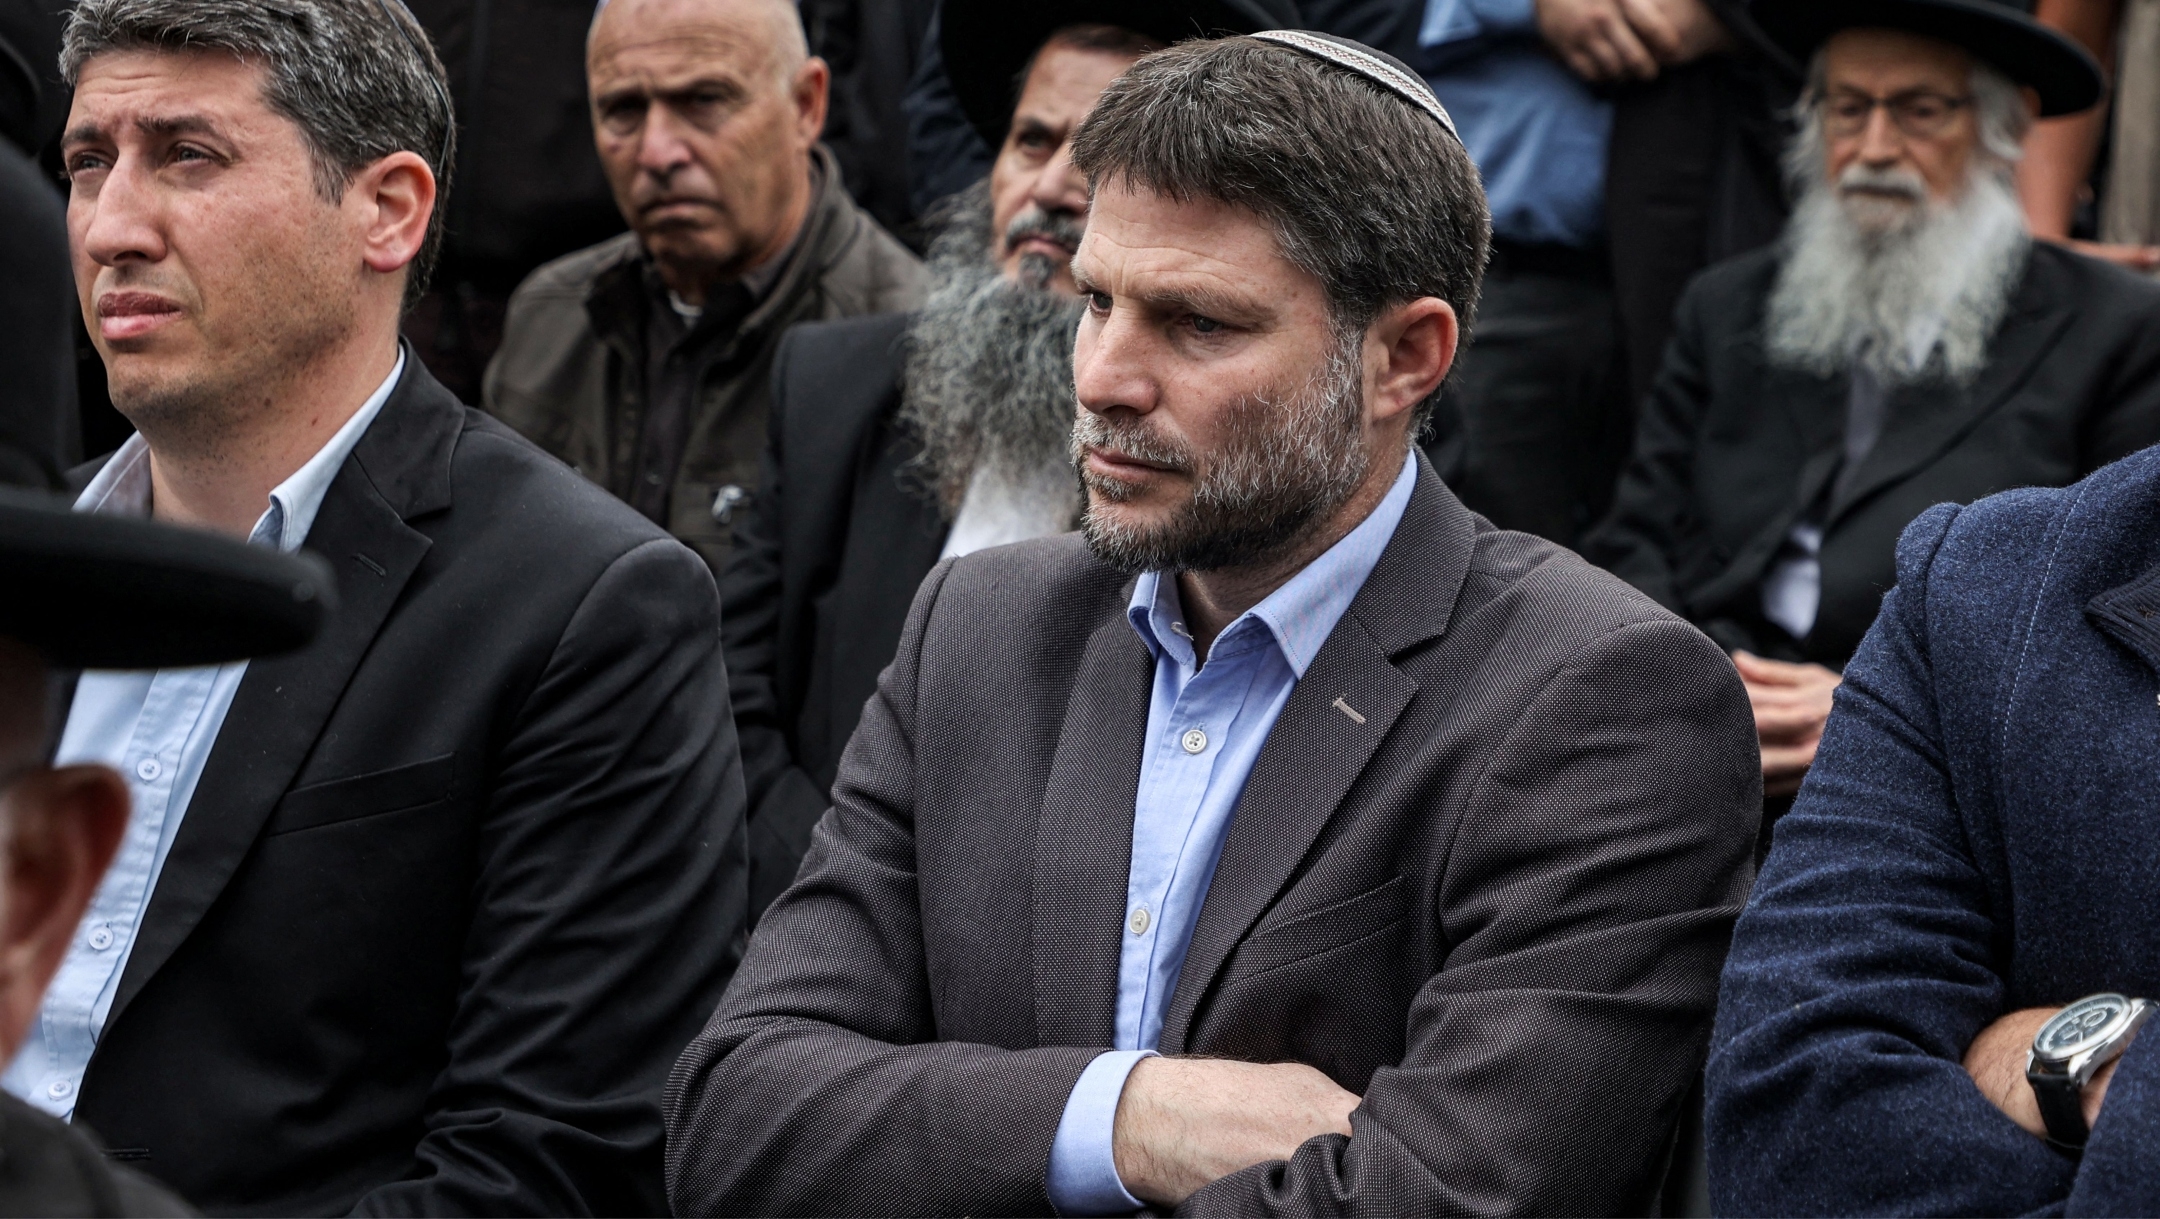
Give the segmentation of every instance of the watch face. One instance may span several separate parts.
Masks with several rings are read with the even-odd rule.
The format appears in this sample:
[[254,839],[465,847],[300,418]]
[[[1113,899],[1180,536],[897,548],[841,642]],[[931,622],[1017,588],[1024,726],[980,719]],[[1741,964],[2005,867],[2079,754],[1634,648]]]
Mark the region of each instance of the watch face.
[[2064,1009],[2043,1026],[2035,1040],[2034,1051],[2052,1059],[2067,1059],[2113,1035],[2129,1018],[2131,1002],[2127,997],[2117,994],[2101,994],[2088,997]]

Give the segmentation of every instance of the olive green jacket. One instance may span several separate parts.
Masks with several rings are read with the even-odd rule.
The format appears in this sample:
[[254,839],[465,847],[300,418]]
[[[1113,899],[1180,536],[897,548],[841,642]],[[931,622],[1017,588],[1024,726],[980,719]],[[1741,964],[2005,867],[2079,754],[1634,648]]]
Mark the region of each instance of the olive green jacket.
[[[726,561],[736,520],[755,491],[767,429],[772,361],[781,333],[793,323],[916,308],[927,280],[920,261],[849,199],[830,153],[818,147],[823,182],[810,208],[799,245],[784,273],[706,369],[669,499],[666,527],[718,570]],[[482,391],[485,409],[620,498],[627,498],[645,406],[644,328],[647,316],[643,260],[635,234],[627,233],[539,267],[521,284],[509,302],[502,345],[488,367]]]

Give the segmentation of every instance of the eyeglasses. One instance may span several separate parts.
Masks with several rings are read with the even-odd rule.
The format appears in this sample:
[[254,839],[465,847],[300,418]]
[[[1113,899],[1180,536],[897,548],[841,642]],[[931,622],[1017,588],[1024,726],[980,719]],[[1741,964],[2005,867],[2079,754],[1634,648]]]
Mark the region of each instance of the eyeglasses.
[[1820,100],[1816,106],[1826,134],[1834,138],[1849,138],[1865,131],[1877,107],[1887,110],[1895,127],[1907,138],[1924,139],[1938,135],[1945,129],[1958,111],[1971,104],[1971,96],[1955,97],[1927,90],[1913,90],[1885,98],[1879,98],[1854,90],[1841,90]]
[[[449,161],[456,122],[455,110],[447,90],[441,81],[430,71],[428,77],[429,85],[442,105],[446,124],[436,166],[437,174],[448,174],[451,170]],[[424,47],[392,7],[392,0],[376,0],[386,19],[405,40],[425,70],[429,57]],[[410,17],[409,8],[406,15]]]

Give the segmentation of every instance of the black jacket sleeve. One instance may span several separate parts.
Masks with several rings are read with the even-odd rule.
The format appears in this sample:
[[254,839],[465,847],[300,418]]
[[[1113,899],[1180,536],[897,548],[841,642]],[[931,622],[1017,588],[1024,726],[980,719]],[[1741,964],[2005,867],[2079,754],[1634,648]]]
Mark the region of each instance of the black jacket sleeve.
[[744,801],[719,649],[718,602],[704,563],[674,541],[654,539],[617,558],[586,593],[509,732],[477,846],[479,866],[458,1002],[410,1177],[365,1194],[355,1211],[370,1214],[663,1214],[661,1089],[669,1064],[718,1001],[740,956],[745,916]]

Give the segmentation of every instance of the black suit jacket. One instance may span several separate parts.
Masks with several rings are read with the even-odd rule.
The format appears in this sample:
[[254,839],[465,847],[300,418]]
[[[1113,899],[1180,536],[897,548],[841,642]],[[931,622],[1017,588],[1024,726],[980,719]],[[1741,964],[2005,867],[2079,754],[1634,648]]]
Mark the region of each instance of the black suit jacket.
[[[1164,1053],[1307,1062],[1364,1097],[1351,1135],[1314,1138],[1290,1162],[1258,1165],[1209,1184],[1185,1209],[1234,1214],[1635,1213],[1648,1203],[1706,1039],[1718,970],[1748,879],[1760,788],[1751,716],[1733,667],[1701,634],[1565,550],[1475,519],[1425,467],[1396,535],[1281,711],[1230,824],[1161,1033]],[[1132,582],[1067,535],[984,551],[940,565],[919,592],[899,648],[849,748],[799,881],[767,911],[732,990],[668,1083],[670,1198],[679,1214],[1047,1214],[1047,1156],[1072,1084],[1112,1035],[1130,847],[1154,664],[1125,615]]]
[[899,422],[904,336],[913,314],[892,313],[794,326],[776,351],[771,414],[759,494],[736,529],[734,550],[720,580],[726,660],[750,803],[751,906],[753,919],[793,880],[815,824],[831,803],[828,795],[843,749],[895,648],[916,589],[938,559],[950,527],[928,489],[905,469],[920,447]]
[[1731,259],[1699,275],[1681,302],[1675,334],[1641,418],[1634,451],[1608,518],[1584,543],[1584,553],[1704,629],[1724,647],[1843,667],[1894,581],[1894,544],[1906,525],[1933,503],[1970,501],[2014,486],[2063,486],[2115,459],[2160,440],[2160,285],[2049,244],[2036,242],[1985,366],[1968,387],[1924,383],[1893,393],[1883,431],[1855,477],[1829,502],[1821,553],[1821,603],[1813,631],[1799,642],[1761,615],[1762,583],[1795,521],[1839,475],[1849,382],[1771,366],[1765,357],[1762,326],[1780,255],[1769,249]]
[[210,1211],[242,1213],[662,1213],[660,1089],[667,1066],[725,989],[744,917],[743,799],[718,647],[717,597],[704,564],[674,539],[490,418],[461,406],[409,355],[403,379],[332,482],[305,544],[335,569],[340,607],[309,648],[249,664],[158,878],[75,1111],[122,1157]]
[[0,1094],[0,1216],[83,1216],[114,1217],[189,1216],[195,1214],[183,1201],[128,1168],[111,1163],[87,1132],[35,1109],[11,1095]]

